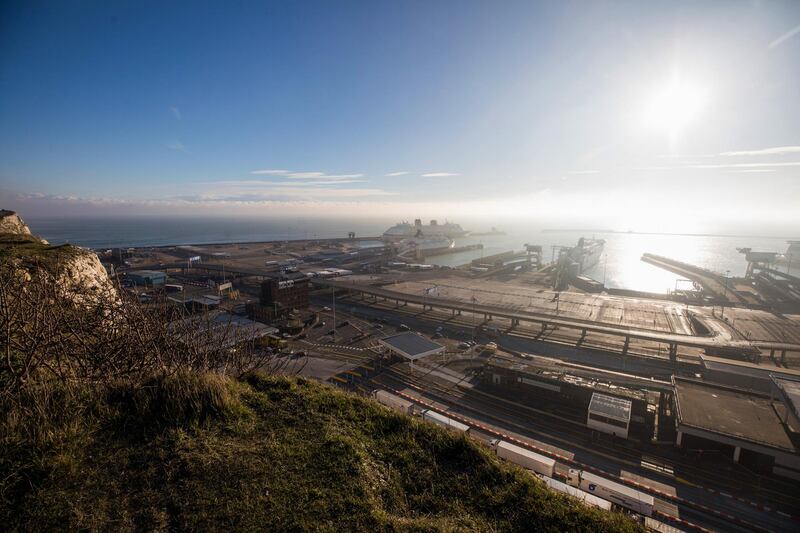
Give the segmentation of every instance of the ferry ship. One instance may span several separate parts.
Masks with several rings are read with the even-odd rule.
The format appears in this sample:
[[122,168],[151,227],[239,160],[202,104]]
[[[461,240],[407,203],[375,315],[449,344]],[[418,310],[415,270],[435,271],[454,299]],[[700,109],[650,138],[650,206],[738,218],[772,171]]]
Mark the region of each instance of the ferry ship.
[[788,245],[786,252],[777,255],[775,262],[778,265],[786,267],[787,269],[795,272],[800,271],[800,241],[796,240],[790,240],[792,241],[787,241]]
[[431,220],[429,225],[423,225],[421,219],[416,219],[413,224],[406,222],[401,222],[386,230],[383,235],[383,238],[389,240],[398,240],[412,238],[418,238],[420,235],[428,238],[446,238],[451,239],[466,236],[469,232],[462,229],[462,227],[458,224],[447,222],[440,224],[435,220]]
[[398,250],[402,253],[409,251],[427,251],[445,249],[454,247],[455,243],[452,239],[445,237],[429,237],[418,236],[400,240],[397,244]]
[[601,239],[589,239],[581,237],[578,242],[578,245],[569,251],[569,258],[579,265],[579,274],[583,274],[584,272],[589,270],[597,264],[604,250],[605,240]]

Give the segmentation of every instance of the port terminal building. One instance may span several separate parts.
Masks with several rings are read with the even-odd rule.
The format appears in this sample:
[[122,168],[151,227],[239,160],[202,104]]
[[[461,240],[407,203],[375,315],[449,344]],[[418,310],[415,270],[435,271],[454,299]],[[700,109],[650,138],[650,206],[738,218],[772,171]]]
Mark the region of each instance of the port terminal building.
[[675,419],[677,432],[676,445],[683,448],[731,455],[733,461],[761,471],[770,471],[775,474],[800,480],[800,429],[798,411],[800,400],[800,380],[775,376],[771,378],[772,388],[769,394],[696,379],[674,376]]
[[659,398],[658,393],[620,386],[602,380],[572,374],[542,366],[498,358],[494,358],[486,363],[481,371],[480,386],[500,395],[510,397],[536,407],[550,409],[584,423],[590,429],[628,439],[632,437],[642,440],[649,440],[654,432],[656,406]]

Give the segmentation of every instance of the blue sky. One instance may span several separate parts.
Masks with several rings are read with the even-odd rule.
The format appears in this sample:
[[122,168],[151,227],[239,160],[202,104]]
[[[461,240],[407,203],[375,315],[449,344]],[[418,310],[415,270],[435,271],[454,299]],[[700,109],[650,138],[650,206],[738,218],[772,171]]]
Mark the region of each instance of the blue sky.
[[33,214],[198,214],[308,213],[345,216],[456,217],[476,213],[648,230],[702,231],[739,221],[800,227],[800,2],[378,2],[8,2],[0,6],[0,176],[3,207]]

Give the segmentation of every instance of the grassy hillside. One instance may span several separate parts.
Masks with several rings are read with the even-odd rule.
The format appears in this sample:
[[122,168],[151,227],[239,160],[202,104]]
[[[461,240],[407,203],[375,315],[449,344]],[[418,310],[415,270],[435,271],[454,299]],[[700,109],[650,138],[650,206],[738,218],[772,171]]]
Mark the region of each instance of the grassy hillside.
[[27,235],[0,233],[0,260],[9,259],[18,259],[30,262],[40,262],[46,265],[51,264],[55,264],[59,262],[73,257],[81,253],[80,249],[70,245],[64,245],[52,246],[44,243],[36,237],[31,235]]
[[111,386],[35,386],[27,390],[20,407],[6,408],[0,432],[0,521],[7,530],[95,529],[250,530],[483,530],[570,531],[635,530],[634,523],[619,516],[592,510],[549,491],[532,476],[493,457],[489,451],[467,439],[389,411],[375,403],[310,381],[254,375],[240,382],[210,374],[182,374],[150,380],[138,386],[120,382]]

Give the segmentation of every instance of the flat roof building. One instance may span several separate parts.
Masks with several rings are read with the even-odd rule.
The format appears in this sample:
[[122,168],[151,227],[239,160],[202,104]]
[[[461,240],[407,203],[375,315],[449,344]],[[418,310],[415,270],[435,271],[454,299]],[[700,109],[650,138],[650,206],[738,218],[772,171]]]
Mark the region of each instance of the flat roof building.
[[411,361],[442,352],[446,349],[444,346],[430,340],[423,336],[413,332],[406,332],[384,338],[379,340],[379,343],[385,347],[391,352]]
[[675,389],[675,404],[678,446],[684,445],[687,435],[732,448],[734,462],[739,462],[744,451],[751,455],[749,462],[760,464],[772,464],[772,471],[777,474],[800,479],[800,454],[776,408],[781,404],[768,395],[697,380],[674,376],[673,381]]
[[304,273],[287,273],[279,275],[272,276],[263,281],[261,287],[260,305],[263,307],[271,308],[275,311],[307,308],[309,304],[309,279]]
[[149,286],[162,285],[166,283],[167,277],[166,273],[164,272],[152,270],[137,270],[135,271],[130,271],[125,274],[125,278],[130,281],[139,286]]
[[592,394],[587,414],[587,426],[590,428],[627,439],[631,416],[632,401],[596,392]]
[[704,381],[717,383],[725,385],[767,393],[770,391],[772,385],[771,376],[775,376],[800,379],[800,371],[777,366],[771,362],[757,363],[705,355],[701,355],[702,373]]
[[795,434],[800,433],[800,378],[789,378],[772,376],[773,388],[771,392],[771,397],[776,397],[782,401],[784,407],[781,411],[781,417],[783,421],[791,430]]

